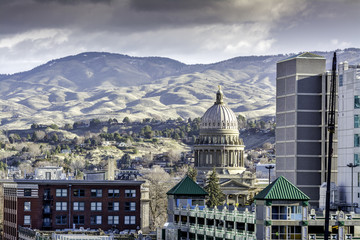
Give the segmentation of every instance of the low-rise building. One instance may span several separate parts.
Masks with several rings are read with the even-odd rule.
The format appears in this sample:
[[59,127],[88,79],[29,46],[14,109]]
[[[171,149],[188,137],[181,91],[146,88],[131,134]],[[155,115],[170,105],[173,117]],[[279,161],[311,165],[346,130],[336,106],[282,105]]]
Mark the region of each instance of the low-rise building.
[[85,229],[120,230],[138,230],[142,227],[141,220],[141,191],[140,187],[143,181],[97,181],[75,180],[37,180],[15,179],[13,180],[3,180],[2,184],[4,193],[3,224],[3,239],[18,239],[18,228],[19,226],[42,230],[59,230],[81,228]]
[[[179,182],[175,187],[168,192],[168,221],[165,225],[163,230],[158,232],[159,238],[168,240],[183,239],[196,239],[200,240],[213,239],[245,240],[300,239],[304,240],[311,239],[324,239],[324,225],[325,221],[324,212],[316,212],[309,204],[310,198],[285,178],[281,176],[274,181],[259,193],[255,198],[254,208],[249,208],[242,209],[231,206],[220,206],[213,209],[205,207],[205,198],[207,193],[188,177]],[[353,212],[333,211],[330,215],[330,239],[359,239],[360,235],[360,215]]]

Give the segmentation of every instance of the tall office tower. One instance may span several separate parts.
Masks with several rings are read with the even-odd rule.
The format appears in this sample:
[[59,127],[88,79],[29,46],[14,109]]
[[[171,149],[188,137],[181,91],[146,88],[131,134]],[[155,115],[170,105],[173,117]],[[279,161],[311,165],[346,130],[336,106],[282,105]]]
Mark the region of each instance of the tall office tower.
[[[359,164],[360,154],[360,65],[350,65],[346,62],[339,64],[339,115],[338,140],[339,138],[338,155],[339,159],[338,164],[338,182],[340,193],[340,201],[349,205],[352,203],[351,197],[353,196],[353,203],[360,203],[360,167],[353,168],[346,166],[351,163],[354,165]],[[351,179],[353,179],[353,183],[351,183]]]
[[[314,206],[319,206],[319,195],[320,185],[326,181],[326,158],[327,138],[328,132],[326,127],[327,123],[327,107],[328,97],[326,93],[328,89],[327,79],[330,74],[325,72],[326,62],[326,58],[310,53],[303,53],[281,61],[277,62],[276,95],[276,164],[276,173],[277,177],[284,176],[311,198],[310,203]],[[336,169],[337,163],[335,150],[332,163],[333,168],[332,182],[336,182]],[[336,148],[336,141],[334,141],[334,151]]]

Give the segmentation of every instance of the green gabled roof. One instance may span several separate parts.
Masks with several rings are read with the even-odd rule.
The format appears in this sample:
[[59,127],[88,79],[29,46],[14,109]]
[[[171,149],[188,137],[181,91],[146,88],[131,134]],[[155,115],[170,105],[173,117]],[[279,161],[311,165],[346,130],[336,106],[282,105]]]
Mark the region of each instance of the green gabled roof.
[[167,193],[167,195],[208,195],[208,193],[201,187],[188,176],[187,176],[184,178],[170,190]]
[[318,58],[325,59],[325,57],[323,57],[323,56],[308,52],[303,52],[305,53],[300,53],[296,55],[291,56],[285,59],[278,61],[281,62],[286,61],[291,59],[300,58]]
[[310,198],[298,188],[284,177],[280,176],[274,181],[254,197],[257,200],[301,200],[305,201],[310,200]]

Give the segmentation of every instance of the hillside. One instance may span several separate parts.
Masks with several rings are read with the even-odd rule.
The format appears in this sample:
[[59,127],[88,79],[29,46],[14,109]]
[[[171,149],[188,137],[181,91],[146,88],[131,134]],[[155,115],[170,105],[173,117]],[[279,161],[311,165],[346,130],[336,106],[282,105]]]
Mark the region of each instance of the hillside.
[[[0,99],[1,123],[0,128],[4,129],[25,128],[35,122],[40,123],[56,123],[61,125],[79,120],[97,118],[101,119],[116,118],[120,120],[126,116],[134,120],[149,117],[158,119],[200,117],[213,104],[218,84],[223,86],[226,102],[236,114],[241,113],[248,118],[274,116],[275,112],[275,84],[276,62],[290,56],[286,55],[239,57],[216,63],[210,64],[187,65],[169,58],[151,57],[134,57],[118,54],[90,52],[54,60],[26,72],[0,76]],[[354,63],[360,63],[360,49],[348,49],[338,52],[339,62],[345,60]],[[328,68],[331,64],[332,52],[314,52],[324,56],[328,59]]]

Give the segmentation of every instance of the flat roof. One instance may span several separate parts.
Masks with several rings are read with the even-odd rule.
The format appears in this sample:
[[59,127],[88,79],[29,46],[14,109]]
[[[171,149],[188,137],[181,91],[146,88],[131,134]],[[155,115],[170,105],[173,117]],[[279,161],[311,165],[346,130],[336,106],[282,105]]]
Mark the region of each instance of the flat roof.
[[306,58],[317,59],[321,59],[326,60],[326,58],[322,56],[308,52],[303,52],[305,53],[302,53],[295,55],[289,57],[282,60],[278,61],[278,63],[294,59],[299,58]]
[[2,184],[6,183],[25,184],[29,184],[50,185],[64,185],[68,184],[81,185],[114,185],[129,186],[140,185],[146,182],[145,181],[131,180],[47,180],[27,179],[1,179],[0,182]]

